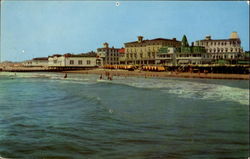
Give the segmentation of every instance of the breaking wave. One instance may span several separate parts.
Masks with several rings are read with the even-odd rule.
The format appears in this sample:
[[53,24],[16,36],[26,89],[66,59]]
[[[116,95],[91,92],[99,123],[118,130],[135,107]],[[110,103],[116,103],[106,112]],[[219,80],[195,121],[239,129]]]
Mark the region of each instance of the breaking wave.
[[42,78],[53,80],[56,82],[58,81],[62,83],[68,83],[87,84],[85,85],[92,84],[103,83],[110,84],[125,85],[130,86],[135,88],[158,89],[165,93],[174,94],[184,98],[191,98],[208,100],[225,101],[236,102],[245,105],[249,105],[249,89],[246,89],[228,86],[220,84],[207,83],[197,82],[197,80],[177,80],[173,78],[164,79],[148,78],[147,79],[139,77],[114,77],[114,81],[102,80],[98,80],[98,75],[82,74],[68,74],[68,78],[66,79],[63,78],[64,74],[62,73],[17,73],[1,72],[1,76],[9,77],[24,78],[39,78],[44,79]]
[[203,83],[195,81],[188,81],[172,79],[153,79],[133,78],[126,78],[128,79],[117,80],[112,83],[119,84],[121,84],[131,86],[137,88],[159,89],[161,91],[166,93],[178,95],[179,97],[188,98],[202,99],[207,100],[226,101],[235,102],[245,105],[249,105],[249,91],[250,90],[241,88],[233,87],[228,86],[219,84]]

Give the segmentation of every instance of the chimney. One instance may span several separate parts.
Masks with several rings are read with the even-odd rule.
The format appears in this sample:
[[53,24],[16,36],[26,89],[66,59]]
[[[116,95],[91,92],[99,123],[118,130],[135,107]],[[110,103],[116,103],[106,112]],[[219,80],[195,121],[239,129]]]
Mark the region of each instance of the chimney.
[[143,40],[143,36],[138,36],[138,43],[141,43]]
[[104,48],[109,48],[109,44],[106,42],[103,44]]
[[205,37],[205,40],[211,40],[211,36],[209,35]]
[[239,39],[237,32],[232,32],[230,36],[230,39]]

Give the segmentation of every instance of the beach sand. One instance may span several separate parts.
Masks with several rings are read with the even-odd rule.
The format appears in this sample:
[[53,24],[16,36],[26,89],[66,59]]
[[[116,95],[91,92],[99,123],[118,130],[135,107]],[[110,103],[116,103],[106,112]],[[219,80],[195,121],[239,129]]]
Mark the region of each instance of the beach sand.
[[201,73],[181,72],[158,72],[144,71],[134,70],[136,71],[131,71],[115,69],[114,70],[108,69],[93,69],[91,70],[80,70],[68,71],[64,71],[64,73],[71,73],[90,74],[96,74],[101,75],[102,73],[103,77],[107,72],[112,76],[136,76],[148,78],[153,77],[171,77],[190,78],[198,78],[217,79],[230,79],[245,80],[249,80],[250,78],[249,74],[230,74],[210,73]]

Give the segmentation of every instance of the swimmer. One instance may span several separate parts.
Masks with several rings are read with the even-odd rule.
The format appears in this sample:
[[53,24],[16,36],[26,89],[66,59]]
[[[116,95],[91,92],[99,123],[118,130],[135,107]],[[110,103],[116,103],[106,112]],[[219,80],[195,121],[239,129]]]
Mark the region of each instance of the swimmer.
[[67,78],[67,73],[65,73],[64,78]]

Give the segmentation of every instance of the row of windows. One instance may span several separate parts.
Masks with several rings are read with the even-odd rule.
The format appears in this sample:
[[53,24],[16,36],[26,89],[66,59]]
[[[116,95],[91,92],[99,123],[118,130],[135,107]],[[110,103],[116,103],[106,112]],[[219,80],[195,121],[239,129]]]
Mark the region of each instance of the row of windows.
[[201,42],[201,45],[208,45],[206,46],[210,45],[212,46],[212,45],[216,46],[216,45],[220,46],[221,44],[221,46],[225,45],[229,45],[227,44],[232,45],[236,45],[236,44],[240,45],[241,44],[240,41],[232,41],[226,42],[227,41],[223,42]]
[[163,57],[163,58],[167,57],[171,57],[171,55],[167,54],[163,54],[165,55],[159,55],[159,57]]
[[214,59],[218,59],[225,58],[223,59],[228,58],[234,59],[233,58],[235,57],[232,55],[228,55],[228,56],[226,55],[222,56],[224,55],[220,56],[221,55],[217,56],[219,55],[215,55],[211,57]]
[[108,57],[106,58],[108,62],[110,59],[111,61],[115,60],[113,61],[118,61],[119,60],[118,56],[117,58],[111,58],[113,57],[110,58]]
[[98,49],[98,52],[108,52],[117,53],[118,51],[118,49],[107,49],[103,48],[105,49]]
[[[126,57],[129,58],[137,58],[138,56],[136,53],[129,53],[131,54],[126,54]],[[155,53],[148,52],[147,57],[151,58],[151,57],[155,58]],[[140,53],[139,56],[141,58],[143,57],[143,53]]]
[[107,56],[119,56],[119,53],[107,53]]
[[179,54],[181,55],[177,55],[177,57],[201,57],[201,54]]
[[[83,63],[83,61],[82,60],[78,60],[77,63],[78,65],[82,65]],[[70,60],[70,65],[74,65],[75,61],[74,60]],[[91,61],[89,60],[87,60],[87,65],[90,65],[91,63]]]
[[[126,52],[128,53],[132,52],[136,52],[140,50],[133,48],[135,49],[130,48],[132,49],[127,48]],[[142,49],[141,47],[140,51],[141,53],[144,49],[145,53],[147,51],[151,51],[151,49],[149,46],[148,48],[147,48]],[[159,47],[155,48],[157,47],[152,47],[152,51],[157,51],[161,48]]]
[[162,43],[158,42],[159,43],[156,42],[154,43],[150,43],[140,44],[136,43],[138,44],[129,44],[125,46],[130,47],[143,47],[153,45],[163,45],[172,46],[177,45],[177,42],[166,42]]
[[216,48],[212,49],[206,49],[208,53],[217,52],[231,52],[236,51],[234,52],[239,52],[242,50],[239,48],[234,48],[236,49],[230,48],[231,49],[225,48],[226,49],[223,48],[219,49],[221,48],[214,49]]

